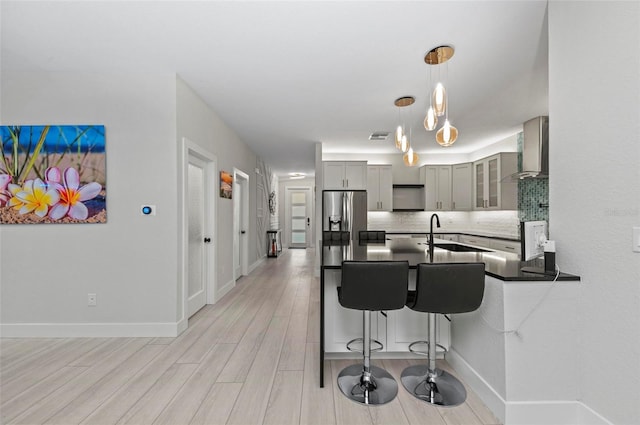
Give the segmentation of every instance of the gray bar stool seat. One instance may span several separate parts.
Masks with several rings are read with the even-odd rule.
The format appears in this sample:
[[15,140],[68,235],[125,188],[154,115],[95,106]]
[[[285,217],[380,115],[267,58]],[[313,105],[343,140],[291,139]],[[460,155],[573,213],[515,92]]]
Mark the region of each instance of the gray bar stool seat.
[[[485,263],[422,263],[417,265],[416,284],[416,291],[409,291],[406,304],[411,310],[428,313],[428,341],[417,341],[408,346],[411,352],[427,355],[427,364],[416,365],[405,368],[401,375],[401,381],[406,390],[419,399],[434,405],[447,406],[455,406],[463,403],[466,398],[466,390],[461,382],[454,376],[436,367],[436,314],[449,314],[470,312],[478,309],[482,302],[485,283]],[[416,345],[425,343],[429,346],[427,353],[412,349]]]
[[[337,383],[342,393],[351,400],[368,405],[376,405],[388,403],[396,397],[398,390],[398,385],[394,378],[384,369],[370,364],[371,342],[371,311],[382,311],[402,309],[406,303],[408,284],[408,274],[409,266],[407,261],[344,261],[342,265],[341,286],[337,288],[339,302],[343,307],[363,311],[363,363],[347,366],[339,373]],[[350,346],[355,340],[349,342],[347,348],[353,351]]]

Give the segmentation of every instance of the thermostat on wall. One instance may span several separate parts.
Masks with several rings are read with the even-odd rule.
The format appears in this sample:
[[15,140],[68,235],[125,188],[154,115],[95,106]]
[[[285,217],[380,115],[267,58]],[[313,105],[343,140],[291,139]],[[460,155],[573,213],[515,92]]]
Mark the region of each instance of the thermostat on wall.
[[156,206],[154,205],[142,205],[140,211],[142,215],[151,215],[155,216],[156,214]]

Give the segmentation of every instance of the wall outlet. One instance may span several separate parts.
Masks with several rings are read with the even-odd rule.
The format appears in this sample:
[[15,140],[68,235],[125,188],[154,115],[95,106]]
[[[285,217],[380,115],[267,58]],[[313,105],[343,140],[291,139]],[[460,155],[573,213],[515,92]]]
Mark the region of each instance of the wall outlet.
[[88,306],[96,306],[97,304],[97,299],[96,294],[92,293],[89,293],[88,296]]

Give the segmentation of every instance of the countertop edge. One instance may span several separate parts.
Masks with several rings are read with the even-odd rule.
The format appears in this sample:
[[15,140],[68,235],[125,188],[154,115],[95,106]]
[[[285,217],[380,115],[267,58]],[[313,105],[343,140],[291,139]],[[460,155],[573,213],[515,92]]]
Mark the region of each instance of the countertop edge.
[[[560,282],[581,281],[580,276],[570,274],[562,273],[554,280],[554,276],[540,275],[533,275],[525,277],[524,276],[514,277],[505,277],[485,270],[485,275],[506,282],[551,282],[555,280]],[[322,265],[320,269],[327,270],[341,270],[341,265]],[[408,267],[415,270],[417,266],[413,265]]]
[[[490,239],[502,240],[516,242],[520,242],[519,238],[504,236],[491,235],[480,233],[461,231],[439,231],[434,233],[434,235],[441,235],[445,234],[450,235],[450,234],[471,236],[482,237]],[[427,235],[430,233],[428,231],[422,232],[416,232],[394,231],[386,231],[386,234],[391,235],[401,235],[405,234],[410,235]]]

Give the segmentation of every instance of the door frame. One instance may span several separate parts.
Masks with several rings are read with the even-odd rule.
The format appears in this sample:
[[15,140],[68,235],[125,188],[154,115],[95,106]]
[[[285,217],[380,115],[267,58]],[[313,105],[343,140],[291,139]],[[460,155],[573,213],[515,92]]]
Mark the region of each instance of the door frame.
[[188,171],[189,157],[194,156],[206,162],[205,175],[205,196],[205,235],[211,235],[212,243],[206,245],[205,256],[207,260],[205,264],[207,299],[206,304],[214,304],[217,300],[216,296],[217,246],[216,195],[215,185],[217,181],[217,156],[183,136],[180,143],[179,158],[178,189],[179,206],[178,211],[178,272],[179,282],[177,306],[178,334],[187,329],[189,316],[188,299],[188,226],[187,220],[188,214],[187,196],[188,192]]
[[[240,200],[235,195],[233,199],[233,227],[234,231],[233,242],[233,280],[234,284],[239,277],[248,275],[248,238],[249,234],[248,230],[249,224],[249,175],[234,167],[233,172],[234,184],[242,186]],[[241,252],[240,275],[236,275],[236,270],[235,265],[237,261],[238,252]],[[244,228],[246,232],[243,238],[235,231]],[[239,216],[239,212],[242,212],[242,217]]]
[[313,248],[314,230],[314,219],[315,203],[313,187],[311,186],[287,186],[285,189],[285,223],[284,227],[285,233],[285,243],[287,247],[291,246],[291,191],[299,191],[303,190],[308,191],[308,217],[310,221],[310,225],[307,228],[307,233],[306,248]]

